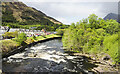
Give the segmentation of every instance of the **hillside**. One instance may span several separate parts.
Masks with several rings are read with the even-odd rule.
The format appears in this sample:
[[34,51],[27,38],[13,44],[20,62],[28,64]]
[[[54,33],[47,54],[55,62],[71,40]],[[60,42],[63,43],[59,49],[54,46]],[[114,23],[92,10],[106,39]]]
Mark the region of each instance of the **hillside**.
[[44,25],[57,24],[61,24],[61,22],[60,22],[49,16],[48,16],[42,12],[35,9],[36,8],[29,7],[23,3],[21,2],[4,2],[6,3],[2,3],[2,14],[3,12],[2,20],[3,22],[12,23],[18,23],[18,21],[20,25],[24,25],[39,24]]
[[103,18],[105,20],[110,19],[108,20],[112,19],[118,21],[118,14],[112,13],[110,13]]

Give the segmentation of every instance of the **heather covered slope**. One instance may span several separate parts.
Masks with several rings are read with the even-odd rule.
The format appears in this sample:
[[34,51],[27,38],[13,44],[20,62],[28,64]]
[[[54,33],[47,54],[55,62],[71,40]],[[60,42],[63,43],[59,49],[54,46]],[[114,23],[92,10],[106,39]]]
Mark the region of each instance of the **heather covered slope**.
[[26,24],[36,24],[34,23],[47,24],[45,25],[50,24],[60,24],[62,23],[58,21],[49,16],[48,16],[42,12],[35,9],[36,8],[29,7],[24,4],[21,2],[4,2],[6,3],[2,3],[2,7],[3,17],[3,22],[20,22]]
[[69,26],[65,25],[64,25],[60,22],[53,18],[49,16],[48,16],[42,12],[35,9],[36,8],[29,7],[23,3],[21,2],[3,2],[2,5],[2,25],[4,26],[8,26],[12,28],[20,28],[31,29],[31,27],[36,27],[34,28],[38,30],[45,29],[48,31],[54,31],[60,27],[65,28]]

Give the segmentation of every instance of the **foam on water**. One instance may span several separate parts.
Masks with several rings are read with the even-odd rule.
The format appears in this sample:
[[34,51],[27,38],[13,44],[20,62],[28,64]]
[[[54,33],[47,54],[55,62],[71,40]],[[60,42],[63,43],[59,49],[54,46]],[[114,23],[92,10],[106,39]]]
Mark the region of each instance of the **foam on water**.
[[63,62],[67,62],[64,60],[64,56],[65,54],[64,53],[60,51],[54,50],[55,47],[51,47],[46,45],[37,45],[39,46],[34,46],[30,48],[29,48],[24,49],[27,51],[20,53],[16,54],[9,57],[8,58],[10,59],[9,63],[10,61],[11,63],[11,58],[20,58],[24,59],[35,58],[39,58],[47,60],[53,61],[57,63],[60,63],[62,61]]

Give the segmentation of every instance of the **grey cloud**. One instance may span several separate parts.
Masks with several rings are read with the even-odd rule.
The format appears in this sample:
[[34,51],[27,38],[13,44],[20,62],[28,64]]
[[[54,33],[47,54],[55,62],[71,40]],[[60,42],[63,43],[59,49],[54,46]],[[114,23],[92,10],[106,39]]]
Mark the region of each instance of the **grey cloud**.
[[51,16],[59,20],[59,19],[62,20],[61,23],[64,19],[65,22],[66,20],[70,22],[66,22],[68,23],[72,23],[72,22],[77,20],[79,21],[80,19],[88,17],[88,15],[94,13],[100,17],[104,17],[106,15],[110,13],[116,13],[118,12],[117,8],[118,10],[118,6],[117,4],[119,3],[115,2],[25,2],[28,6],[36,8],[41,11],[48,15],[49,16]]
[[107,3],[102,3],[102,5],[100,6],[102,6],[100,10],[101,12],[106,13],[116,13],[117,15],[118,11],[118,2],[105,2]]

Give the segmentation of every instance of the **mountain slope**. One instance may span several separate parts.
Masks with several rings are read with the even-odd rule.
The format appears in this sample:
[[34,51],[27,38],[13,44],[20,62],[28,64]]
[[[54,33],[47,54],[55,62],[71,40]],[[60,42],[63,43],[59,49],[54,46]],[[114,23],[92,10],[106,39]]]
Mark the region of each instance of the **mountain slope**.
[[109,19],[109,20],[112,19],[118,21],[118,15],[113,13],[110,13],[102,19],[106,20]]
[[26,25],[39,24],[43,25],[56,24],[60,24],[62,23],[56,20],[51,17],[48,16],[42,12],[37,10],[34,8],[26,6],[24,3],[20,2],[4,2],[6,3],[2,3],[2,10],[3,16],[2,17],[2,21],[5,22],[10,23],[8,22],[12,23],[10,22],[15,23],[17,22],[18,24],[18,22],[22,25]]

